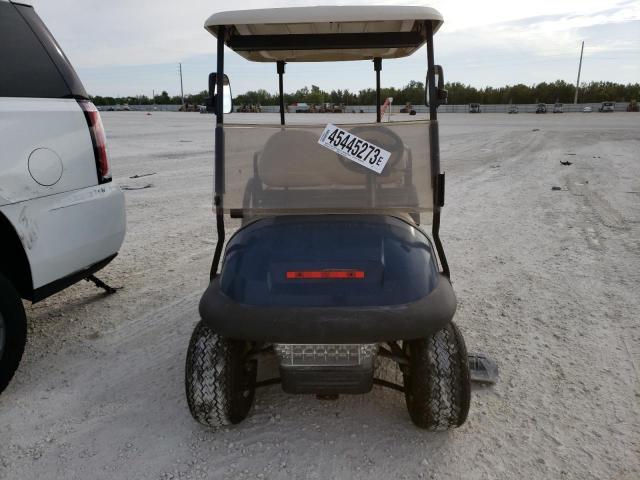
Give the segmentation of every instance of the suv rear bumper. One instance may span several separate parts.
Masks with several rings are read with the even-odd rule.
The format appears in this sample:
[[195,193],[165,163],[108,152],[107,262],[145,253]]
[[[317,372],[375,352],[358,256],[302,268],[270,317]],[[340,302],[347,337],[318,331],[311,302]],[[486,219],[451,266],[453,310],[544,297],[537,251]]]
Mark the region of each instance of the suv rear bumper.
[[213,330],[224,337],[243,340],[285,343],[371,343],[395,340],[422,338],[442,328],[451,321],[456,309],[456,298],[450,281],[441,274],[436,288],[423,298],[411,303],[382,306],[350,307],[268,307],[243,304],[234,301],[220,291],[218,277],[212,281],[201,299],[199,308],[202,319]]
[[34,290],[29,300],[35,303],[40,301],[70,286],[100,270],[112,261],[117,256],[117,252],[104,259],[86,268],[59,279],[53,282],[38,288]]
[[37,291],[62,279],[98,266],[104,266],[119,250],[125,237],[126,223],[125,206],[123,193],[117,185],[112,182],[2,206],[0,210],[12,224],[21,241],[30,266],[33,282],[33,290]]

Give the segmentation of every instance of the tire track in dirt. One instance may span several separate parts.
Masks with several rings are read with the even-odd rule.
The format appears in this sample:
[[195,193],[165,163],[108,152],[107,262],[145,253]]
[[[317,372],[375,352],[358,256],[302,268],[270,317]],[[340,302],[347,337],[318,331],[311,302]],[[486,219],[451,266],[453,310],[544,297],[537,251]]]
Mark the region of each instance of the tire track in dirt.
[[[584,457],[574,426],[586,423],[582,418],[574,418],[575,425],[567,424],[567,413],[581,403],[581,410],[600,411],[605,397],[620,398],[618,392],[630,390],[624,378],[627,368],[611,378],[608,370],[584,372],[580,365],[612,365],[610,354],[602,345],[615,346],[618,342],[616,330],[597,318],[605,309],[602,299],[584,302],[584,296],[590,289],[590,281],[576,283],[575,274],[581,264],[588,269],[579,273],[585,280],[598,277],[603,248],[591,249],[590,239],[576,235],[592,222],[589,210],[583,212],[581,200],[562,192],[556,195],[549,190],[562,176],[558,152],[545,146],[546,142],[553,143],[554,135],[546,132],[538,137],[518,141],[523,148],[514,156],[508,151],[496,152],[498,157],[505,155],[498,169],[485,164],[486,172],[459,181],[447,191],[454,196],[458,184],[464,186],[460,203],[476,198],[475,207],[460,214],[469,224],[456,226],[456,199],[449,201],[455,207],[445,210],[443,224],[448,232],[477,230],[477,234],[465,237],[456,236],[455,241],[464,244],[464,258],[486,255],[485,261],[475,259],[475,270],[456,272],[459,265],[450,257],[455,284],[462,306],[458,314],[472,351],[475,345],[503,343],[515,346],[510,354],[497,346],[494,354],[500,361],[503,384],[496,388],[496,394],[509,396],[508,417],[517,422],[522,419],[525,430],[531,430],[531,424],[519,412],[536,411],[542,404],[554,423],[535,420],[536,443],[546,468],[566,469],[569,459],[549,452],[571,450],[576,459],[606,461],[609,453]],[[598,422],[610,442],[619,436],[606,414],[598,413],[589,420]],[[539,394],[517,394],[527,387],[521,384],[522,370],[531,384],[554,386],[553,390]],[[465,285],[465,278],[477,276],[478,268],[485,271],[495,270],[494,275],[484,275],[484,281],[492,284],[492,289]],[[478,320],[492,323],[492,334],[468,335],[467,328],[472,329]],[[499,238],[500,250],[482,242],[483,237]],[[634,411],[633,401],[626,400],[618,412]],[[606,209],[603,214],[609,222],[620,217]],[[592,436],[588,442],[597,449],[601,436]],[[602,478],[592,470],[583,472],[587,478]],[[638,425],[632,423],[625,426],[627,437]],[[499,210],[496,215],[482,212],[483,208]],[[495,181],[502,182],[501,189],[490,188]],[[465,307],[469,303],[477,305],[471,312]],[[624,425],[624,417],[619,414],[615,418]],[[522,451],[516,451],[513,457],[522,458]],[[482,219],[484,223],[475,225],[474,218]],[[469,315],[476,318],[467,327]],[[592,358],[594,350],[600,354],[597,359]],[[606,202],[597,202],[599,208],[606,206]],[[471,295],[470,301],[465,301],[464,295]],[[552,244],[556,252],[547,251]],[[532,295],[545,296],[537,300]],[[577,397],[579,391],[587,394]]]

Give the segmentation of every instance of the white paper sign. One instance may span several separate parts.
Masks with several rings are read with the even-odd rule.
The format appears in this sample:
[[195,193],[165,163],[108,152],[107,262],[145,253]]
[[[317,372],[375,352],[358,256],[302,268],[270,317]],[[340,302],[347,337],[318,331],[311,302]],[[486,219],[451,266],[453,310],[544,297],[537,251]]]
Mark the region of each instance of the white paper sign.
[[323,146],[339,154],[344,157],[380,174],[383,170],[391,155],[391,153],[375,145],[332,124],[328,124],[321,135],[318,143]]

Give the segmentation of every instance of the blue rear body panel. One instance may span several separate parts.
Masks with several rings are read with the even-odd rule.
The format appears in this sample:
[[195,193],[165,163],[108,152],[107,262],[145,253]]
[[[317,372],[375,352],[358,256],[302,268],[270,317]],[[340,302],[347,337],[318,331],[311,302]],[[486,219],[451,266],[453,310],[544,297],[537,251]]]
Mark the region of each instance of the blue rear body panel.
[[[258,220],[242,228],[229,240],[220,279],[220,291],[230,299],[243,305],[283,307],[362,307],[388,306],[411,303],[425,297],[435,289],[440,278],[431,241],[421,230],[399,218],[381,215],[317,215],[313,216],[282,216]],[[365,272],[364,279],[287,279],[287,271],[320,271],[324,270],[356,270]]]

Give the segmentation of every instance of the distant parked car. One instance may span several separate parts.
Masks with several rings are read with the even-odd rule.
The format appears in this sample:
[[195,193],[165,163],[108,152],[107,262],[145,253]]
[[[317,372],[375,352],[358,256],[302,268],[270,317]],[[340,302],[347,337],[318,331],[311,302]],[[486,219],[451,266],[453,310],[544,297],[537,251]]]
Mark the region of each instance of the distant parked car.
[[557,103],[554,106],[553,111],[554,115],[556,113],[563,113],[563,104],[561,103]]
[[306,113],[310,112],[310,106],[306,103],[301,102],[299,103],[294,104],[294,111],[297,113]]
[[413,111],[414,111],[412,104],[410,102],[406,102],[405,106],[400,109],[399,112],[400,113],[410,113]]
[[583,108],[583,112],[585,113],[589,113],[592,112],[592,107],[590,106],[586,106]]
[[510,105],[508,111],[509,114],[515,114],[519,113],[518,107],[515,105]]
[[538,114],[544,114],[548,111],[547,110],[546,104],[542,103],[537,104],[537,105],[535,113]]
[[469,105],[469,113],[481,113],[481,111],[480,104],[476,103],[472,103],[470,104]]
[[603,102],[601,105],[600,109],[599,107],[599,112],[614,112],[615,108],[615,104],[612,102]]
[[0,392],[8,385],[22,357],[26,339],[26,317],[22,299],[38,302],[92,274],[105,266],[117,255],[125,235],[125,209],[123,192],[112,181],[106,146],[105,132],[99,114],[65,55],[33,8],[27,5],[0,0],[0,191]]

